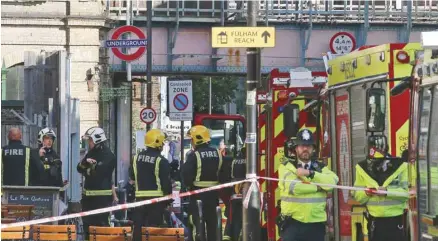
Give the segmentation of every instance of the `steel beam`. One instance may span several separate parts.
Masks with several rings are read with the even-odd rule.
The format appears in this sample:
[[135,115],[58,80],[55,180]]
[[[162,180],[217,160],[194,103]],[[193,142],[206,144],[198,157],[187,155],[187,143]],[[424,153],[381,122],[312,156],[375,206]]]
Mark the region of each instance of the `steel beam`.
[[[147,33],[147,81],[146,106],[149,108],[153,107],[152,106],[152,64],[153,66],[152,57],[152,25],[152,1],[147,1]],[[151,129],[151,125],[147,123],[146,127],[146,131],[148,131]],[[142,96],[144,93],[144,88],[142,88]],[[144,84],[141,85],[144,86]]]
[[311,12],[312,14],[312,7],[310,4],[309,9],[310,13],[309,18],[309,25],[307,31],[303,28],[302,27],[300,32],[301,48],[301,55],[300,62],[302,67],[305,67],[306,59],[306,52],[308,48],[310,42],[311,34],[313,27],[313,23],[312,19],[313,19]]
[[[174,29],[168,28],[167,29],[168,37],[167,35],[168,40],[168,44],[167,61],[167,67],[168,71],[172,71],[173,60],[178,58],[177,57],[173,55],[173,50],[175,46],[175,44],[177,40],[177,36],[179,29],[180,24],[179,17],[179,10],[176,16],[176,25]],[[179,0],[177,3],[177,8],[179,9]]]
[[[362,33],[360,46],[366,45],[367,41],[367,37],[368,31],[370,27],[369,20],[369,1],[365,1],[364,18],[364,22],[362,28]],[[359,47],[358,45],[357,47]]]
[[411,31],[412,27],[412,1],[407,1],[407,16],[406,29],[404,42],[409,42],[410,38]]

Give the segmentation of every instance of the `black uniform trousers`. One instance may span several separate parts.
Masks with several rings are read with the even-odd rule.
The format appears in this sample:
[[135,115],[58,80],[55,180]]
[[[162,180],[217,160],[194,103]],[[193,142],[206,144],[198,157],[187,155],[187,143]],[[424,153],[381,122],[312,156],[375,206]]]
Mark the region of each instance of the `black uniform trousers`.
[[231,241],[239,241],[240,239],[242,228],[243,219],[242,214],[242,199],[231,199],[229,205],[227,206],[225,211],[227,215],[227,221],[224,233],[224,236],[229,236]]
[[[103,196],[87,196],[83,195],[81,201],[82,211],[88,211],[108,207],[112,205],[112,200],[113,200],[111,195]],[[110,217],[108,212],[104,213],[82,217],[84,235],[84,239],[87,240],[89,239],[89,227],[92,226],[110,227]]]
[[368,231],[368,235],[369,241],[382,241],[397,240],[404,241],[406,240],[405,229],[404,215],[399,215],[401,216],[389,217],[380,218],[370,217],[367,225]]
[[[133,234],[134,240],[141,240],[141,227],[158,227],[163,225],[163,218],[165,207],[165,203],[159,202],[160,203],[155,203],[138,207],[134,209],[133,216],[134,227]],[[140,201],[149,199],[153,198],[137,198],[136,201]]]
[[280,228],[280,235],[283,241],[325,241],[326,226],[326,222],[308,223],[304,223],[291,218],[289,218],[284,222]]
[[197,199],[202,201],[202,216],[205,223],[206,229],[206,236],[207,236],[206,240],[211,241],[215,241],[216,239],[217,221],[216,208],[219,204],[219,200],[218,193],[214,191],[203,193],[196,195],[190,197],[189,210],[192,219],[192,223],[188,226],[192,234],[195,229],[196,234],[193,238],[194,241],[199,241],[200,230],[197,229],[197,225],[199,222],[199,213],[197,205]]

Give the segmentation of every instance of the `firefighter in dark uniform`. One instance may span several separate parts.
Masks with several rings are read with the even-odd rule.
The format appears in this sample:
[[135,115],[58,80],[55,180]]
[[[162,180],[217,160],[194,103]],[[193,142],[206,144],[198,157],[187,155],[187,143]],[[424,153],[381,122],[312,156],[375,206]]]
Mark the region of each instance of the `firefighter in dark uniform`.
[[[116,163],[116,157],[106,145],[107,139],[103,129],[97,127],[93,127],[88,129],[83,137],[84,141],[88,141],[88,152],[77,167],[77,171],[85,177],[81,203],[83,211],[87,211],[107,207],[112,205],[113,198],[112,190],[113,182],[112,178]],[[110,220],[109,213],[102,213],[95,215],[87,216],[83,217],[83,225],[86,241],[89,237],[89,226],[110,226]]]
[[[170,175],[170,165],[167,159],[163,156],[161,154],[166,136],[163,132],[157,129],[152,129],[146,133],[144,141],[147,149],[139,153],[134,159],[131,164],[129,172],[130,179],[130,183],[135,185],[135,195],[136,201],[145,200],[165,196],[171,194],[172,190]],[[163,224],[163,216],[165,209],[169,202],[159,202],[152,204],[143,206],[136,208],[133,219],[134,223],[134,240],[141,240],[141,226],[154,227],[158,227]]]
[[22,134],[18,128],[10,128],[8,135],[9,144],[3,147],[2,148],[2,185],[21,186],[36,186],[42,184],[42,178],[44,171],[43,166],[36,156],[32,155],[30,147],[23,145],[21,141]]
[[[406,240],[406,214],[407,202],[409,198],[408,177],[408,164],[401,158],[392,158],[388,153],[388,147],[374,143],[370,143],[370,151],[367,159],[359,162],[356,166],[356,177],[354,187],[368,187],[367,191],[356,191],[352,192],[354,199],[362,204],[366,205],[367,211],[364,215],[367,220],[368,237],[370,241],[377,241],[398,240],[402,241]],[[377,193],[377,190],[389,191],[394,192],[385,194]]]
[[45,172],[43,186],[50,186],[61,187],[64,185],[62,177],[62,163],[59,156],[53,148],[53,144],[56,138],[56,134],[52,129],[48,128],[44,128],[39,132],[38,137],[38,141],[39,147],[38,154],[42,163],[43,163]]
[[[192,190],[200,189],[217,185],[219,182],[219,177],[221,170],[223,158],[219,150],[209,146],[211,139],[209,131],[205,126],[197,125],[191,128],[188,132],[194,151],[189,154],[182,170],[183,183],[187,189]],[[197,205],[197,200],[202,200],[202,210],[203,218],[206,224],[207,241],[212,241],[216,240],[216,230],[218,223],[216,212],[216,208],[219,204],[218,191],[211,191],[195,195],[190,197],[189,212],[191,221],[190,230],[192,231],[194,240],[199,240],[200,231],[195,227],[199,222],[199,215]]]
[[[243,184],[236,184],[231,190],[230,204],[226,207],[227,222],[225,228],[223,240],[227,240],[238,241],[242,234],[241,232],[242,230],[242,202]],[[231,182],[244,180],[246,177],[246,148],[244,145],[239,152],[237,156],[232,162],[230,168],[231,169],[226,171],[230,174],[230,180]]]

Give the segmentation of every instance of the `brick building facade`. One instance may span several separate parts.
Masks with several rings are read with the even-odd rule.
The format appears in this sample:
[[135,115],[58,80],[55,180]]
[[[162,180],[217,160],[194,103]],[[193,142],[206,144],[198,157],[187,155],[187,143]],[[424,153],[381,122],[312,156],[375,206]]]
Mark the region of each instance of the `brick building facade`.
[[[99,125],[99,91],[96,87],[89,90],[87,80],[87,72],[93,71],[100,61],[99,51],[100,45],[99,34],[106,22],[106,14],[104,1],[87,1],[83,0],[59,1],[23,1],[1,0],[1,51],[3,68],[8,68],[24,62],[24,51],[33,51],[38,53],[42,51],[49,52],[59,50],[64,50],[72,55],[71,72],[71,97],[80,99],[80,104],[81,134],[89,127]],[[106,81],[101,79],[98,81]]]

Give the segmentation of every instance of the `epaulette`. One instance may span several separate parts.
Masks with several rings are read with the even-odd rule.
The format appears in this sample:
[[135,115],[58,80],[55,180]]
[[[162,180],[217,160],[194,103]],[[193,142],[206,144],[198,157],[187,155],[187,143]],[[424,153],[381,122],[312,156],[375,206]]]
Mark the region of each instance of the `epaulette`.
[[287,165],[288,163],[293,161],[293,160],[286,157],[282,157],[280,161],[282,165]]

